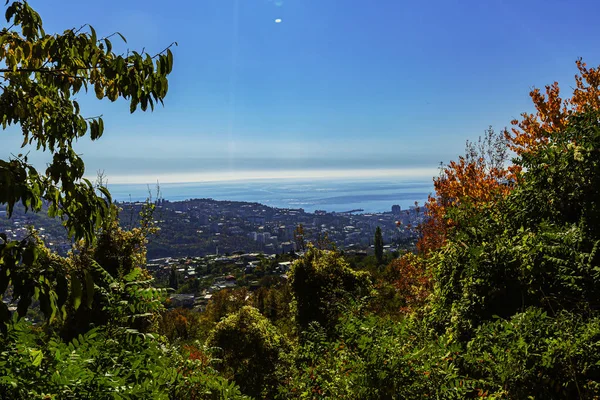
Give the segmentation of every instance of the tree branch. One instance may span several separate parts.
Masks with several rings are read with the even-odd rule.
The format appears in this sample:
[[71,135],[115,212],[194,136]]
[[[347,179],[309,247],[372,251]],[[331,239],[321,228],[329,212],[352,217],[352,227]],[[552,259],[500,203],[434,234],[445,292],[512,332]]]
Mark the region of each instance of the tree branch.
[[160,52],[156,54],[151,58],[154,59],[166,52],[169,49],[173,46],[177,46],[179,44],[176,42],[172,42],[172,43]]
[[[59,69],[30,68],[20,68],[16,70],[8,69],[0,69],[0,73],[41,73],[70,78],[77,79],[86,80],[90,79],[87,77],[67,74],[65,70]],[[78,68],[78,70],[88,70],[94,67],[87,67],[85,68]],[[10,79],[4,76],[0,77],[6,80]]]
[[83,119],[85,120],[92,120],[97,119],[103,117],[103,114],[100,115],[92,117],[87,117]]

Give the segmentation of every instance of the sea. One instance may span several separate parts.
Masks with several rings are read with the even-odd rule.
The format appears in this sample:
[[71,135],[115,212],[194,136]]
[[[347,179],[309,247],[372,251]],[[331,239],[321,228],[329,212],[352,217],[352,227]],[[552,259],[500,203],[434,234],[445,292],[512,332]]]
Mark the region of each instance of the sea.
[[[164,183],[159,186],[159,197],[171,201],[178,201],[190,199],[208,198],[216,200],[223,200],[261,203],[272,207],[302,209],[307,212],[322,210],[330,212],[340,212],[360,210],[364,213],[371,213],[391,211],[392,205],[400,205],[404,210],[416,204],[423,205],[426,201],[429,194],[433,192],[433,182],[431,178],[420,178],[413,179],[406,178],[350,179],[269,179],[236,181],[175,183]],[[140,201],[157,198],[157,186],[142,184],[109,184],[109,189],[115,201]]]

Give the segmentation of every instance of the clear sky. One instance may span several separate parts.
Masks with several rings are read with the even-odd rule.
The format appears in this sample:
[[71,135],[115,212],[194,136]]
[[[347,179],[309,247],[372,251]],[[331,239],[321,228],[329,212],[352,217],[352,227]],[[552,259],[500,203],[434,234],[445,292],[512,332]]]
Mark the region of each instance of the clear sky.
[[[490,125],[500,130],[523,111],[531,111],[528,90],[557,80],[566,91],[572,85],[576,59],[581,56],[590,65],[600,65],[600,3],[596,0],[442,0],[420,1],[388,0],[102,0],[30,0],[30,4],[41,14],[47,33],[91,23],[100,35],[120,31],[129,41],[116,49],[145,49],[154,54],[176,40],[179,46],[174,49],[174,67],[164,109],[130,115],[126,103],[82,99],[85,115],[104,114],[105,134],[99,142],[81,141],[78,145],[90,173],[102,168],[113,181],[185,180],[200,174],[252,176],[255,170],[263,177],[283,171],[316,170],[352,171],[376,168],[385,171],[413,168],[435,170],[439,162],[454,159],[463,152],[465,139],[475,139]],[[0,157],[19,151],[19,130],[10,130],[0,134]]]

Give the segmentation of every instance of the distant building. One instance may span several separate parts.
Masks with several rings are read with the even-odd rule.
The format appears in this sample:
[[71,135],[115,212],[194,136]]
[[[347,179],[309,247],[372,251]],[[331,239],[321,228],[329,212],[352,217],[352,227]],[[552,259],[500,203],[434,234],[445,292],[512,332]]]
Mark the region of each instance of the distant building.
[[282,272],[288,272],[290,268],[292,263],[290,262],[282,262],[278,263],[279,270]]
[[265,217],[261,216],[249,216],[248,219],[249,222],[257,224],[264,224],[265,222]]
[[295,243],[291,242],[283,242],[281,245],[281,249],[282,253],[288,253],[295,250]]
[[193,294],[172,294],[170,297],[172,307],[182,307],[189,308],[193,307],[195,299],[195,295]]
[[401,206],[399,205],[393,205],[392,208],[392,213],[395,215],[400,215],[401,213]]

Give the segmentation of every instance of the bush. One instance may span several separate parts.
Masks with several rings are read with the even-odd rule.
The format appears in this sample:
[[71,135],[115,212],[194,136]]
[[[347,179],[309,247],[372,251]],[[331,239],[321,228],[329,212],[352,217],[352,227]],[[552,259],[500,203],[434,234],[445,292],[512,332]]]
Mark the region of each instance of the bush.
[[227,377],[238,383],[243,392],[256,398],[271,398],[276,386],[276,378],[275,374],[276,366],[282,362],[283,353],[289,350],[290,345],[285,337],[280,334],[267,318],[261,315],[254,307],[245,306],[236,313],[229,316],[220,322],[210,333],[206,343],[208,347],[216,348],[223,357],[218,369]]
[[543,310],[533,307],[506,320],[502,319],[487,323],[478,328],[473,339],[468,343],[465,368],[471,375],[484,381],[485,392],[501,397],[512,398],[538,398],[551,399],[574,398],[592,398],[600,392],[600,318],[596,317],[587,320],[579,315],[567,312],[561,312],[555,317],[551,317]]
[[373,294],[373,288],[369,274],[362,271],[357,272],[352,270],[340,254],[334,251],[320,250],[310,246],[305,255],[293,263],[289,276],[289,281],[293,296],[293,301],[292,305],[296,321],[300,330],[306,330],[311,322],[316,322],[330,331],[336,326],[337,320],[348,304]]
[[162,344],[150,335],[143,335],[133,331],[94,329],[68,342],[46,335],[41,331],[22,321],[11,326],[7,336],[0,340],[0,346],[3,350],[0,354],[0,399],[13,400],[50,399],[229,399],[244,399],[236,385],[219,376],[213,369],[205,367],[197,361],[183,359],[172,347]]

